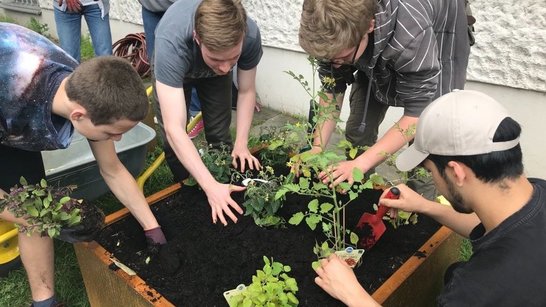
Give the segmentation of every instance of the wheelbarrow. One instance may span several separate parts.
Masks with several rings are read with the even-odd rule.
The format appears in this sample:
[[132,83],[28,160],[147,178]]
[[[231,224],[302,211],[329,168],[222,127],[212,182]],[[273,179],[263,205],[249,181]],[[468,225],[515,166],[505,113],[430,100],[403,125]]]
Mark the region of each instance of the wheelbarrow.
[[[162,163],[165,159],[165,154],[163,151],[150,165],[136,180],[139,187],[143,190],[144,185],[147,180],[153,173]],[[189,132],[202,120],[202,113],[200,112],[190,120],[186,127],[186,131]],[[152,94],[153,88],[151,85],[146,90],[148,97]]]
[[18,245],[18,233],[17,229],[14,224],[6,221],[0,220],[0,277],[4,277],[12,270],[19,267],[21,264]]

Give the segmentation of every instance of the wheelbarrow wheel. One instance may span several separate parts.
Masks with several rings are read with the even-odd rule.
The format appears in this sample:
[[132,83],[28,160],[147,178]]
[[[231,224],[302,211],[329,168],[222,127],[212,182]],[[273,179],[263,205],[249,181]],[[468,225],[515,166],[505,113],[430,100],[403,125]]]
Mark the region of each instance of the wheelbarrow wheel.
[[22,263],[20,258],[19,256],[14,259],[6,263],[2,264],[0,264],[0,277],[6,277],[9,273],[10,272],[21,267],[22,265]]

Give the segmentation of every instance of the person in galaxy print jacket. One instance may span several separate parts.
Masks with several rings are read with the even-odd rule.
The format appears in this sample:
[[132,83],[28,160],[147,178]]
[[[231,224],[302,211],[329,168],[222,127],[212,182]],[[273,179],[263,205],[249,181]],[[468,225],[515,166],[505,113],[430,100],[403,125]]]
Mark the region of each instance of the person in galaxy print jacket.
[[[124,133],[132,128],[147,115],[148,101],[142,81],[128,61],[112,56],[97,57],[79,65],[75,60],[46,38],[23,27],[6,23],[0,23],[0,161],[2,170],[0,174],[0,197],[13,186],[18,183],[21,176],[25,177],[29,183],[36,183],[46,176],[40,151],[67,148],[75,130],[88,139],[90,147],[97,161],[102,176],[113,193],[131,212],[143,227],[148,243],[159,245],[167,242],[142,193],[134,179],[117,157],[113,141],[119,141]],[[31,236],[19,234],[20,254],[28,276],[34,306],[49,306],[55,303],[54,291],[53,242],[49,237],[41,237],[38,233]],[[20,224],[26,224],[24,218],[16,218],[5,209],[0,215],[0,219]]]

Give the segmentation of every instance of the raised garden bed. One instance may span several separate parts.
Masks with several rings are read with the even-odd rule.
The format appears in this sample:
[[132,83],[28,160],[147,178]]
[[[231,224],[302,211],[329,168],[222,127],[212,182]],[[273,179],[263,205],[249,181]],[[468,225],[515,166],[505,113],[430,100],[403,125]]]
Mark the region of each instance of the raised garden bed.
[[[166,270],[153,261],[146,264],[147,257],[141,227],[124,209],[107,217],[110,226],[104,230],[97,242],[76,245],[76,252],[91,305],[102,306],[124,305],[129,306],[228,306],[221,293],[242,283],[249,284],[255,271],[263,266],[262,256],[267,256],[292,267],[291,276],[297,279],[299,290],[297,294],[301,306],[343,306],[339,302],[331,298],[313,283],[315,275],[310,263],[317,259],[312,250],[316,241],[321,242],[321,234],[310,230],[306,225],[294,226],[278,229],[267,229],[256,226],[251,217],[241,217],[237,224],[225,226],[211,224],[210,209],[204,194],[195,187],[183,187],[175,185],[148,198],[153,210],[169,240],[171,247],[178,247],[181,263],[177,270]],[[434,305],[435,296],[441,288],[443,273],[449,264],[457,260],[460,238],[450,231],[424,216],[420,216],[417,225],[404,226],[395,230],[388,226],[387,231],[375,246],[364,254],[361,266],[354,269],[360,282],[382,304],[392,306],[421,306]],[[361,195],[347,213],[348,225],[355,225],[362,212],[372,210],[371,204],[377,200],[379,192],[370,191]],[[307,201],[291,195],[281,211],[287,217],[306,206]],[[131,268],[138,275],[130,275],[113,262],[118,261]]]

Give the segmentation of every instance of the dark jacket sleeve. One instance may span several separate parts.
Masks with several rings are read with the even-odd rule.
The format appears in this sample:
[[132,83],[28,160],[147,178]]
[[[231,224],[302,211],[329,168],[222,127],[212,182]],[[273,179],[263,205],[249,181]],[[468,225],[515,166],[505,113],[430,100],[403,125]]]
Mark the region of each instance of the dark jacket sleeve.
[[[318,71],[319,75],[324,91],[328,93],[344,93],[348,85],[352,84],[355,80],[354,75],[356,68],[350,65],[341,65],[340,67],[336,68],[328,62],[319,62]],[[329,77],[335,80],[335,86],[330,86],[324,82],[324,77]]]

